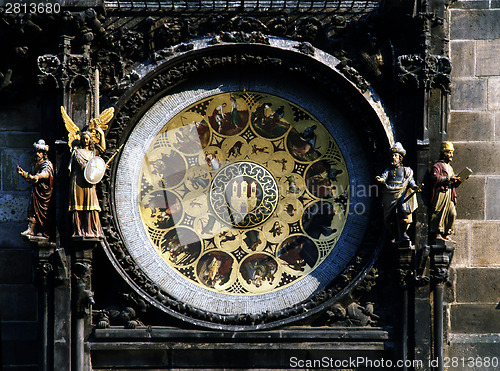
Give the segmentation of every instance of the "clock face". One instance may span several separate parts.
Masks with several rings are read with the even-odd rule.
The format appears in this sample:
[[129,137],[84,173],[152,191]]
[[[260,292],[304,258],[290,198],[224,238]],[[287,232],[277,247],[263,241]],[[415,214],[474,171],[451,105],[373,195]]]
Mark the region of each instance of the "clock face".
[[[126,258],[116,256],[124,267],[123,275],[148,294],[158,292],[149,300],[170,313],[178,313],[178,308],[193,308],[188,316],[204,313],[204,318],[222,315],[229,324],[250,315],[268,313],[293,313],[294,309],[337,282],[335,290],[342,292],[355,277],[353,263],[369,221],[370,200],[359,192],[361,186],[370,182],[363,152],[354,135],[349,119],[320,96],[306,99],[304,94],[290,94],[290,89],[248,85],[245,90],[226,81],[222,90],[220,82],[214,86],[186,88],[163,97],[150,106],[134,124],[125,142],[114,176],[114,210]],[[348,270],[348,281],[334,281]]]
[[275,295],[309,277],[331,256],[345,226],[350,203],[349,174],[343,155],[334,138],[321,122],[302,107],[276,95],[249,91],[232,91],[206,97],[187,106],[168,120],[151,139],[141,161],[137,182],[137,201],[132,207],[136,209],[141,221],[141,234],[147,236],[147,243],[140,244],[156,257],[145,264],[170,273],[177,283],[184,281],[191,289],[211,298],[216,294],[230,301],[232,297],[255,297]]
[[117,104],[115,118],[107,134],[108,148],[122,150],[102,182],[104,249],[113,266],[131,289],[144,301],[170,316],[194,325],[234,331],[270,328],[297,321],[316,315],[347,295],[364,279],[379,253],[382,239],[382,220],[374,206],[378,204],[374,173],[380,162],[377,149],[388,147],[393,137],[390,123],[375,92],[367,89],[360,75],[338,70],[340,60],[319,50],[303,52],[301,43],[270,36],[265,43],[218,42],[212,37],[197,39],[189,52],[184,46],[159,64],[143,66],[136,70],[142,78],[130,87]]

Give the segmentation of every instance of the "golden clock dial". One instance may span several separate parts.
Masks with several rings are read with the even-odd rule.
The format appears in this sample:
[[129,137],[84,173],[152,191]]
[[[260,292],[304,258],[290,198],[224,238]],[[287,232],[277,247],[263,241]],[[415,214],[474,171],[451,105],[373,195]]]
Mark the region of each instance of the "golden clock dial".
[[181,277],[204,289],[230,295],[260,295],[280,290],[297,282],[312,273],[327,257],[333,249],[344,227],[350,198],[347,166],[338,145],[327,129],[305,109],[283,98],[271,94],[247,91],[236,91],[206,97],[184,109],[169,120],[152,141],[143,160],[139,178],[138,208],[144,229],[153,247],[162,260]]

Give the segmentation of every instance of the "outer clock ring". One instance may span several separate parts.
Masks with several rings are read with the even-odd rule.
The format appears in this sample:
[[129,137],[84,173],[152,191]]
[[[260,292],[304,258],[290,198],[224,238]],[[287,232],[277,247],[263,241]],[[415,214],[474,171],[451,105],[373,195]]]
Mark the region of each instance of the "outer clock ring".
[[[114,190],[120,185],[128,185],[129,179],[119,177],[119,166],[114,166],[111,178],[106,176],[102,185],[113,191],[109,204],[104,199],[103,222],[107,239],[103,244],[106,252],[112,263],[122,276],[146,301],[162,310],[183,320],[196,324],[213,328],[223,328],[231,330],[247,330],[272,327],[306,317],[329,305],[343,295],[362,279],[378,254],[377,242],[370,230],[377,231],[374,221],[369,222],[372,199],[363,199],[363,195],[353,199],[354,204],[362,205],[367,214],[349,221],[348,232],[340,239],[352,246],[352,258],[348,261],[337,253],[345,248],[342,244],[332,258],[334,264],[338,263],[342,265],[334,276],[318,271],[315,278],[330,283],[308,295],[304,299],[288,303],[281,311],[262,307],[258,310],[250,309],[244,313],[228,314],[197,308],[160,287],[158,279],[151,279],[148,268],[141,267],[130,252],[131,241],[124,237],[121,226],[129,221],[115,204],[123,194],[116,194]],[[353,122],[347,123],[340,128],[332,124],[329,117],[337,112],[326,110],[317,114],[320,122],[325,122],[327,127],[335,132],[335,138],[345,138],[345,142],[339,144],[343,149],[349,148],[347,161],[351,169],[361,172],[365,175],[355,174],[356,181],[349,184],[353,187],[370,184],[369,167],[370,162],[363,157],[367,141],[363,145],[355,141],[356,135],[352,131],[346,136],[337,130],[349,130],[356,126]],[[115,123],[108,134],[109,148],[113,150],[113,139],[118,134],[116,147],[125,140],[133,146],[145,146],[144,140],[136,144],[129,142],[131,129],[137,125],[140,118],[147,110],[139,108],[137,99],[129,93],[123,100],[116,116]],[[170,77],[169,69],[175,69],[193,57],[199,58],[196,52],[186,58],[175,60],[153,73],[138,84],[134,91],[140,92],[139,101],[144,97],[159,97],[164,94],[163,90],[178,94],[171,89],[164,90],[157,81]],[[349,104],[348,109],[350,117],[364,111],[376,119],[378,113],[374,114],[372,110],[378,103],[367,100],[367,104],[363,103],[363,99],[356,89],[348,86],[338,78],[338,71],[334,71],[334,62],[330,66],[334,84],[340,83],[353,98],[354,111]],[[285,98],[293,101],[304,92],[288,89],[287,80],[277,89],[267,82],[257,82],[258,88],[277,95],[281,92],[287,92]],[[388,139],[384,136],[387,131],[386,122],[374,125],[375,135],[372,139],[376,141],[378,146],[384,146]],[[252,46],[252,54],[267,53],[264,49],[274,49],[275,55],[272,64],[288,52],[276,52],[286,44],[274,45],[270,47]],[[190,84],[179,87],[177,92],[193,89],[196,94],[195,100],[190,100],[192,96],[177,98],[184,101],[184,105],[193,103],[200,98],[200,87]],[[220,92],[231,91],[231,82],[218,79],[215,83],[202,85],[202,91],[213,89],[221,84],[225,86]],[[239,45],[226,50],[223,45],[212,49],[225,50],[232,56],[244,50],[247,46]],[[324,96],[315,95],[318,105],[324,107],[332,106]],[[253,81],[247,82],[242,80],[232,89],[242,89],[245,85],[257,90]],[[310,104],[299,100],[300,104],[311,111]],[[319,71],[312,69],[305,75],[313,76]],[[320,73],[318,81],[324,80],[325,75]],[[282,59],[284,67],[291,59]],[[108,211],[113,215],[113,219],[107,219]],[[224,57],[222,60],[231,62],[231,58]],[[289,49],[295,48],[291,42]],[[116,224],[116,220],[121,220],[121,224]],[[302,59],[311,58],[303,55]],[[138,216],[131,215],[132,220]],[[188,73],[190,69],[182,69]],[[134,161],[133,157],[126,161]],[[211,68],[209,63],[207,71]]]
[[[323,288],[344,269],[355,254],[358,247],[355,241],[348,238],[356,219],[360,221],[364,216],[349,215],[348,209],[350,196],[345,196],[346,204],[337,203],[340,230],[334,227],[334,203],[303,190],[297,194],[306,200],[302,209],[308,214],[293,223],[282,222],[287,225],[289,237],[283,245],[284,237],[268,244],[266,254],[271,251],[277,261],[286,266],[281,269],[283,284],[263,292],[258,290],[261,286],[256,281],[255,290],[249,291],[237,285],[227,288],[230,272],[215,285],[211,280],[199,279],[185,280],[194,273],[185,273],[185,268],[172,270],[168,263],[173,261],[169,248],[162,248],[161,235],[150,228],[142,228],[141,218],[145,213],[130,210],[126,205],[132,204],[145,185],[139,181],[149,170],[140,170],[143,157],[148,159],[148,147],[156,154],[158,150],[157,142],[170,137],[169,131],[163,132],[170,124],[176,127],[175,120],[188,107],[195,107],[214,97],[244,94],[228,81],[224,89],[216,88],[197,95],[193,90],[186,90],[160,100],[146,113],[133,130],[122,151],[116,179],[116,203],[118,219],[125,243],[135,261],[159,287],[181,301],[200,309],[226,315],[236,315],[283,310],[306,299]],[[294,156],[296,176],[305,175],[310,162],[341,160],[340,147],[338,154],[328,155],[332,150],[335,154],[336,143],[328,145],[326,140],[320,147],[324,153],[318,152],[316,160],[299,151]],[[355,160],[348,152],[343,171],[345,183],[337,195],[340,200],[343,191],[348,192],[350,186],[348,174],[353,173],[356,180],[366,178],[362,167],[354,166]],[[234,266],[234,261],[245,258],[246,252],[224,252],[228,258],[213,256],[211,262],[205,262],[208,271],[216,261],[221,270],[224,264]],[[264,218],[252,222],[241,220],[235,229],[254,227],[264,223],[261,232],[273,231],[274,226],[265,221],[273,215],[279,219],[279,215],[271,213]],[[245,162],[238,161],[217,170],[213,176],[212,185],[230,169],[253,164],[251,154]],[[298,131],[288,133],[288,140],[278,138],[274,143],[266,139],[261,143],[268,143],[269,148],[278,147],[280,142],[285,150],[289,142],[297,141]],[[172,220],[181,226],[194,228],[196,219],[190,220],[184,211],[184,219],[172,213]],[[171,249],[175,251],[182,249],[194,251],[201,255],[212,248],[209,235],[201,252],[189,244]],[[214,236],[225,231],[226,226],[231,224],[230,216],[223,218],[217,210],[220,225]],[[320,229],[316,228],[319,219],[315,218],[326,210],[333,214]],[[275,179],[265,193],[269,193],[271,201],[277,197],[277,185]],[[166,192],[177,192],[184,185],[174,181],[175,187],[167,187]],[[267,87],[260,87],[259,95],[276,97],[279,92],[262,92]],[[212,133],[212,144],[208,143],[205,148],[218,148],[216,135]],[[165,144],[167,153],[178,155],[179,151],[170,149],[171,141]],[[195,154],[180,164],[199,160],[202,156]],[[172,107],[172,103],[184,101],[189,98],[193,103]],[[272,178],[271,173],[258,164],[256,169]],[[346,130],[347,124],[338,124],[335,130],[339,131]],[[354,193],[351,201],[358,203],[363,202]],[[346,136],[336,133],[342,146]],[[251,134],[243,134],[249,136],[248,143],[254,142],[257,138],[252,139]],[[268,269],[273,270],[272,262],[267,259]],[[267,151],[263,161],[270,161]],[[147,168],[156,161],[149,159]],[[146,183],[154,186],[155,178]],[[299,247],[303,255],[296,257]],[[212,210],[215,206],[210,196]],[[301,108],[296,102],[290,102],[297,107]],[[322,171],[317,177],[324,176]],[[277,204],[273,204],[273,213]],[[334,130],[332,123],[329,130]],[[157,246],[162,249],[159,254]]]

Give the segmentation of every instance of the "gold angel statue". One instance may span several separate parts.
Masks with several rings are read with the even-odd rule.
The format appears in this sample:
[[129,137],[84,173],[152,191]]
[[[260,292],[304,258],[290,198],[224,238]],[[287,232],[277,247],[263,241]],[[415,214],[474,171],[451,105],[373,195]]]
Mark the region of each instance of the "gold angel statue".
[[99,218],[100,207],[95,187],[96,183],[102,179],[106,165],[99,155],[105,152],[106,146],[104,131],[107,127],[107,123],[113,118],[114,109],[110,108],[102,112],[98,118],[91,119],[89,125],[81,130],[76,125],[68,115],[62,106],[61,112],[68,134],[68,144],[72,153],[69,167],[71,179],[69,206],[73,228],[72,237],[79,238],[102,238],[103,234]]

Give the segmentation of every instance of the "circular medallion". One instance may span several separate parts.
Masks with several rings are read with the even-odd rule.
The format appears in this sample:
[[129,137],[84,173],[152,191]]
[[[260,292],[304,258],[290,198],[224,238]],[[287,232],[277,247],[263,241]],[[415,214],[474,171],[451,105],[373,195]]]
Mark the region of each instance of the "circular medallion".
[[236,228],[253,228],[267,220],[274,212],[278,203],[278,188],[275,180],[271,173],[261,165],[251,162],[243,161],[230,164],[221,169],[214,177],[212,181],[209,193],[209,201],[213,211],[218,218],[224,222]]

